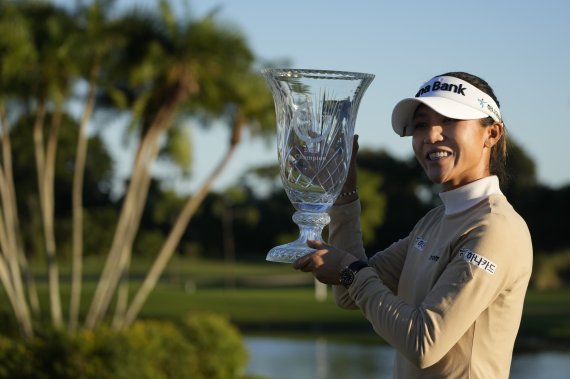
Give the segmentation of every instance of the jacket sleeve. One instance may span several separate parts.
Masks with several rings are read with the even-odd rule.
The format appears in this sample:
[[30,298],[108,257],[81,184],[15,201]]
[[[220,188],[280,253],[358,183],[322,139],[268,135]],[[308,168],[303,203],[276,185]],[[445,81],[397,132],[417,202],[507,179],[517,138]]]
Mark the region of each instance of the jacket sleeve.
[[[334,206],[329,209],[329,214],[331,218],[329,226],[329,244],[350,253],[359,259],[366,261],[368,260],[364,250],[360,222],[361,205],[359,200],[347,204],[338,206]],[[332,288],[335,302],[340,308],[349,309],[359,309],[344,287],[334,285]]]
[[408,236],[394,243],[384,250],[375,254],[375,255],[370,258],[369,265],[375,269],[383,283],[385,285],[395,294],[397,294],[398,285],[406,257],[409,243],[409,236]]
[[[346,251],[350,253],[359,259],[368,261],[367,257],[364,250],[359,217],[361,208],[359,200],[345,205],[337,206],[332,207],[329,213],[331,217],[331,222],[329,226],[329,244]],[[369,264],[376,269],[380,279],[396,294],[401,270],[403,266],[408,243],[408,237],[395,243],[385,250],[376,254],[369,260]],[[336,304],[341,308],[350,309],[356,309],[358,308],[343,286],[333,286],[333,292]]]
[[[439,361],[458,341],[487,307],[496,299],[503,289],[517,285],[526,287],[532,264],[532,247],[514,238],[508,238],[510,225],[496,219],[489,224],[479,226],[460,238],[452,248],[450,261],[421,304],[414,306],[408,304],[394,294],[383,282],[374,268],[366,268],[361,270],[348,291],[348,295],[363,312],[378,334],[418,367],[428,367]],[[515,266],[512,258],[520,255],[524,253]]]

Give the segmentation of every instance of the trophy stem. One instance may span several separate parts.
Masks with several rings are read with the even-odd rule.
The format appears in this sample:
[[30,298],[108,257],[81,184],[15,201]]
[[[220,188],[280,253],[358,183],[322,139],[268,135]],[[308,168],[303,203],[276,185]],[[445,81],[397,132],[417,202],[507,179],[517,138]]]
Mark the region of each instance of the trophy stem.
[[330,221],[330,216],[326,213],[318,213],[302,211],[296,211],[291,219],[299,226],[300,233],[298,239],[290,243],[278,246],[271,249],[267,255],[266,260],[274,262],[289,263],[294,263],[297,259],[314,251],[315,250],[307,246],[307,240],[317,240],[322,241],[322,230]]

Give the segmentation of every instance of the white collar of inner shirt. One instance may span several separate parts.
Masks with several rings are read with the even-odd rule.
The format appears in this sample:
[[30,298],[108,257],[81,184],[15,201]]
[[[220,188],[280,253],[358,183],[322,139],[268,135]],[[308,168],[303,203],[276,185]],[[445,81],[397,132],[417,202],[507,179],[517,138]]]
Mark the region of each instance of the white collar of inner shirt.
[[445,207],[445,215],[451,215],[459,213],[468,209],[493,194],[502,194],[497,176],[489,176],[452,190],[444,192],[440,192],[439,195]]

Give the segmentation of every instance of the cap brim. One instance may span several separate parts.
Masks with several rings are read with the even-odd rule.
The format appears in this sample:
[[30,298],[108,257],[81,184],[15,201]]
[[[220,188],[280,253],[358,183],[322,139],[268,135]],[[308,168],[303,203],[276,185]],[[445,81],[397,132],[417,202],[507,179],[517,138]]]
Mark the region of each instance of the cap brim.
[[471,107],[443,97],[417,97],[405,99],[396,104],[392,114],[392,125],[395,132],[402,137],[412,135],[413,129],[412,121],[414,113],[419,105],[423,104],[429,107],[438,113],[449,118],[464,120],[487,118],[487,114]]

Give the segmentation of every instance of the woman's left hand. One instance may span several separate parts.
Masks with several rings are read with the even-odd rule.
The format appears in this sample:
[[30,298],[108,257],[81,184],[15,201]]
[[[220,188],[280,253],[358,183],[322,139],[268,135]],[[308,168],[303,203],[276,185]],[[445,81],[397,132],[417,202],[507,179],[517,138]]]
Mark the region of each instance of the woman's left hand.
[[307,245],[312,248],[317,250],[300,258],[292,264],[294,269],[306,272],[312,272],[316,279],[323,283],[327,284],[336,285],[340,284],[340,278],[339,274],[342,269],[358,259],[352,255],[318,240],[308,240]]

